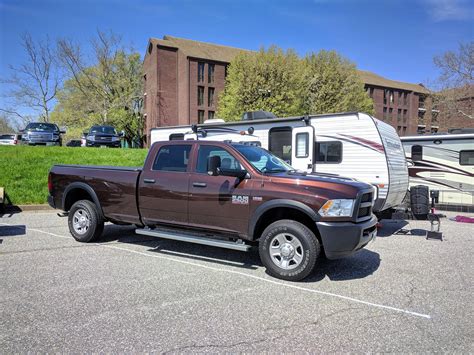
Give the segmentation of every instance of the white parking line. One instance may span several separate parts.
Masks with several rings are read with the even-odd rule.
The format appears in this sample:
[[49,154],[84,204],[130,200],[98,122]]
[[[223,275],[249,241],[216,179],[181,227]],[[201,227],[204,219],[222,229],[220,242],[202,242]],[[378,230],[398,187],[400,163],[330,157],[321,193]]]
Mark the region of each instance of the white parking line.
[[[424,314],[390,306],[370,302],[346,296],[328,292],[307,288],[284,282],[265,278],[237,271],[220,268],[201,264],[178,259],[166,256],[150,254],[148,253],[137,251],[126,248],[95,243],[96,245],[107,248],[119,250],[144,256],[162,259],[202,268],[219,272],[224,272],[238,275],[273,284],[280,286],[320,295],[328,296],[345,300],[377,308],[379,308],[423,318],[431,319],[431,315]],[[50,235],[55,237],[71,239],[72,238],[32,228],[28,228],[27,231],[29,230]],[[13,226],[10,224],[4,223],[0,223],[2,225]]]

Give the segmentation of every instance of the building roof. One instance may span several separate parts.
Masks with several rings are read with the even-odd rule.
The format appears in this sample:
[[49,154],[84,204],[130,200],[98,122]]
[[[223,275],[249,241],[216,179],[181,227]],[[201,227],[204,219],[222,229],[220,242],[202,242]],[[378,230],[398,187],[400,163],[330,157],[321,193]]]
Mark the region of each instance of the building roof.
[[366,84],[371,85],[390,88],[399,89],[416,92],[419,93],[428,94],[431,92],[421,84],[415,84],[397,81],[387,79],[381,76],[374,73],[368,71],[358,70],[360,76],[362,81]]
[[[251,52],[251,51],[244,49],[221,45],[186,39],[165,35],[162,39],[154,38],[150,38],[150,42],[153,44],[181,50],[187,57],[197,58],[222,62],[230,63],[237,54],[244,52]],[[383,87],[413,91],[419,93],[430,94],[429,90],[420,84],[414,84],[391,80],[380,76],[374,73],[367,71],[358,70],[361,79],[365,84]]]
[[250,52],[247,50],[221,45],[214,44],[192,40],[174,37],[166,35],[161,39],[151,38],[150,41],[154,44],[173,48],[177,48],[183,52],[186,56],[191,57],[230,63],[236,55],[242,52]]

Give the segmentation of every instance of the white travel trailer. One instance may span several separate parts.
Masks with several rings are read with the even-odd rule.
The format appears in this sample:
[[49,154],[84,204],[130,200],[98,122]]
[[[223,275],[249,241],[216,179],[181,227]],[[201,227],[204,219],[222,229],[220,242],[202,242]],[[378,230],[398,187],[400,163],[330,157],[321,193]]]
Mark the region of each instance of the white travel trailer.
[[398,206],[402,201],[408,189],[408,171],[403,149],[399,138],[393,127],[364,113],[342,113],[340,114],[314,115],[302,117],[279,118],[247,120],[236,122],[226,122],[216,119],[194,126],[182,126],[155,128],[151,130],[151,142],[179,139],[200,139],[239,142],[259,145],[287,161],[296,169],[314,173],[333,174],[356,179],[374,185],[376,189],[376,200],[374,211],[379,212]]
[[431,190],[440,190],[438,208],[466,212],[474,212],[474,134],[437,134],[439,135],[411,136],[401,138],[409,165],[410,186],[419,185],[426,185]]

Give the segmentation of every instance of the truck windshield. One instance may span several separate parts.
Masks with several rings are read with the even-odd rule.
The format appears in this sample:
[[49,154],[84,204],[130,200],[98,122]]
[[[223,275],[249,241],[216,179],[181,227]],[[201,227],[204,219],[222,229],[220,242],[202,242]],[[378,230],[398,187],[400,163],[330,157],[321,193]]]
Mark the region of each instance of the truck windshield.
[[115,127],[107,126],[93,126],[90,130],[90,132],[91,134],[95,133],[99,133],[115,135],[117,134],[114,128]]
[[35,122],[36,123],[31,123],[27,125],[26,130],[33,131],[48,131],[52,132],[59,131],[58,127],[54,124],[47,123]]
[[235,149],[239,151],[253,167],[262,173],[276,173],[294,171],[294,169],[288,164],[276,156],[264,149],[259,147],[244,145],[234,145]]

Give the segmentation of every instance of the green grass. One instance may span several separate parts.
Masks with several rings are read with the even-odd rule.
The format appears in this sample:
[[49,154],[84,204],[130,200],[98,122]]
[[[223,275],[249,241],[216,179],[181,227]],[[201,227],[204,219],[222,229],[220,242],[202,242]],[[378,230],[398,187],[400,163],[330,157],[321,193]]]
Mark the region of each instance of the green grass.
[[0,146],[0,187],[5,187],[5,192],[14,204],[40,204],[47,203],[48,191],[47,187],[48,173],[51,167],[56,164],[100,165],[121,166],[142,166],[147,153],[147,149],[107,149],[78,147],[74,148],[67,147],[21,146]]

